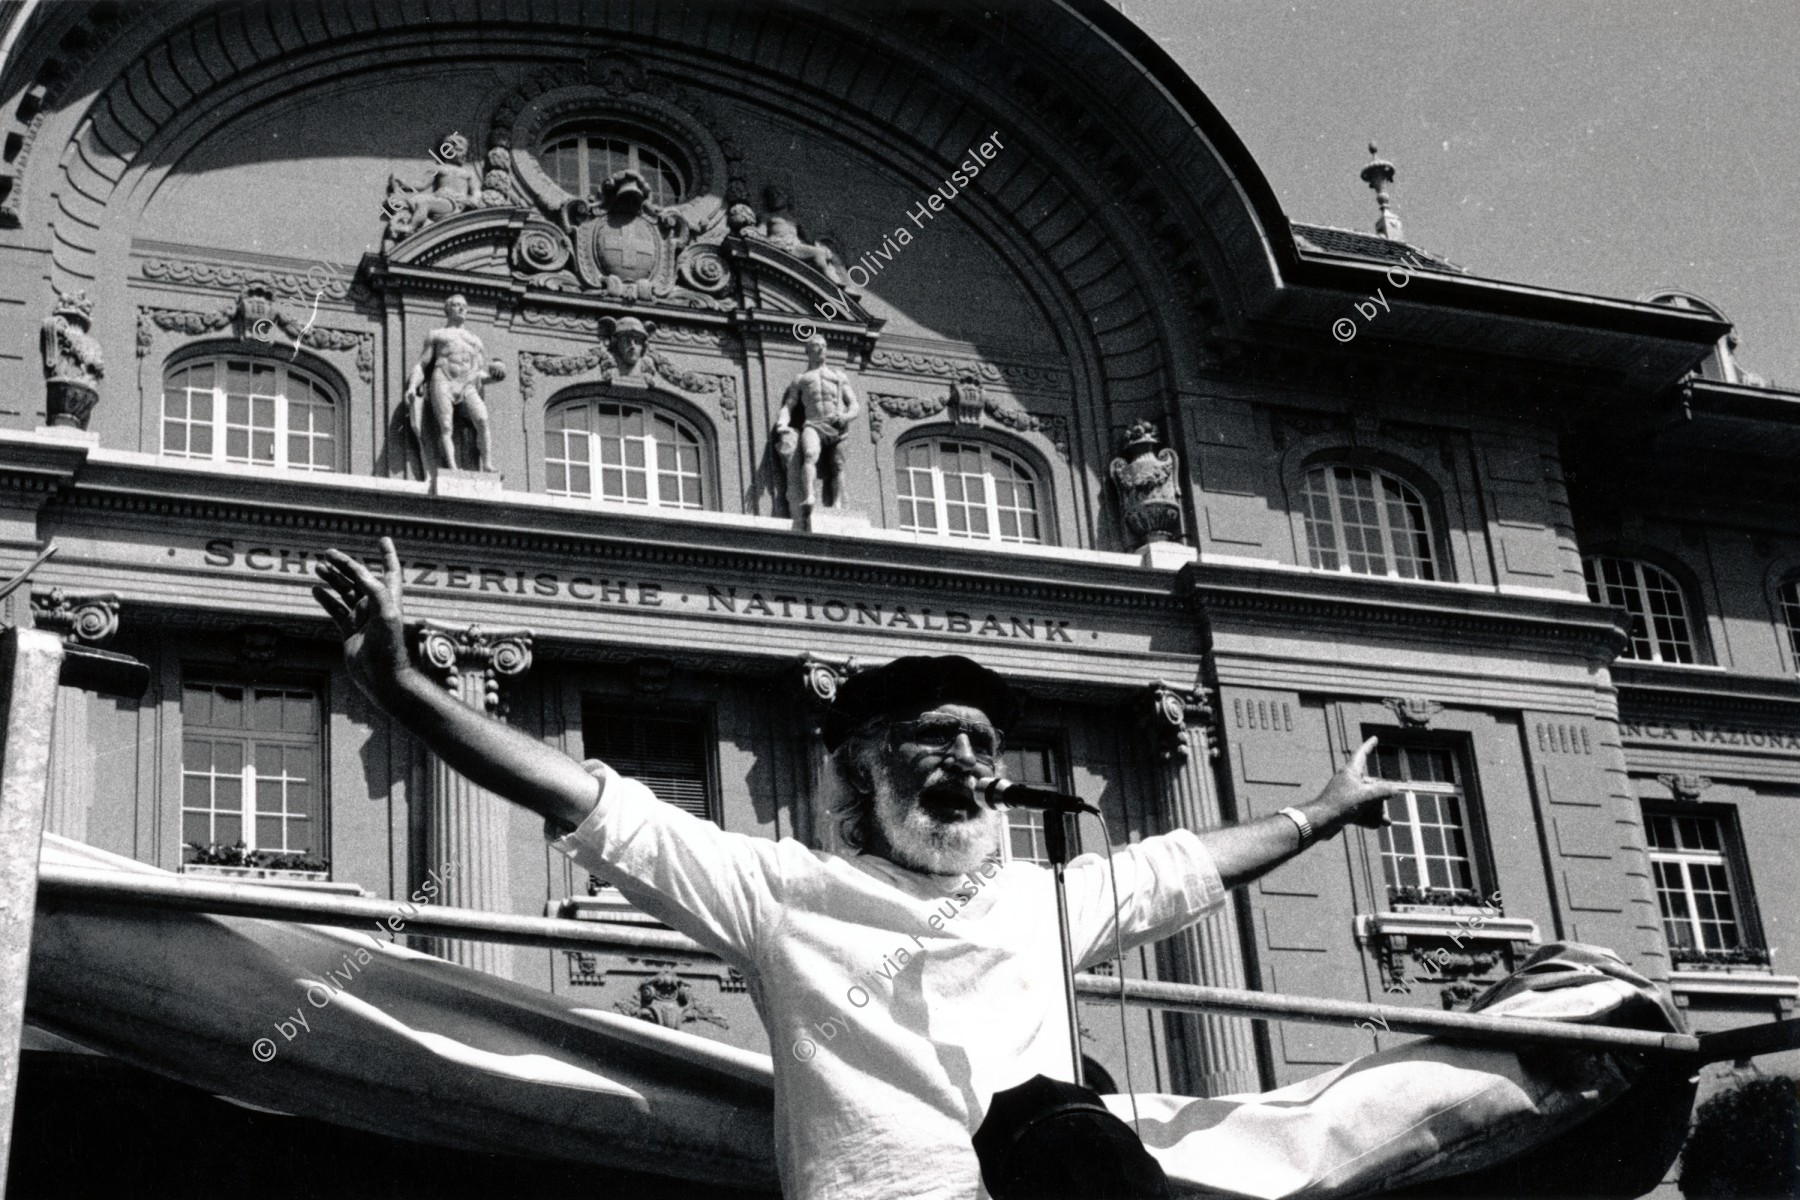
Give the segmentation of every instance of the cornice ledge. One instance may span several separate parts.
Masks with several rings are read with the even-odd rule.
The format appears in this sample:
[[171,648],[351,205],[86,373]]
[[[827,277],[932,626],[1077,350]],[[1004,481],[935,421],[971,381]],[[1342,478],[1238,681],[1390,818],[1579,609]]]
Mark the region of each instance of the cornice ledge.
[[1625,631],[1612,611],[1579,599],[1562,600],[1478,591],[1449,590],[1407,581],[1363,579],[1332,574],[1279,573],[1252,568],[1200,563],[1182,567],[1176,588],[1191,607],[1206,615],[1239,614],[1265,619],[1279,618],[1313,625],[1405,627],[1451,633],[1530,638],[1581,649],[1589,661],[1602,666],[1612,661],[1625,642]]
[[18,431],[0,431],[0,486],[23,490],[52,489],[67,483],[80,473],[88,458],[92,444],[87,438]]
[[[107,463],[88,470],[80,484],[64,491],[56,503],[65,510],[149,515],[211,525],[238,536],[269,529],[316,541],[327,536],[370,545],[385,534],[405,543],[571,557],[692,569],[697,573],[734,573],[769,580],[803,580],[1030,600],[1033,604],[1115,609],[1180,617],[1186,609],[1164,575],[1112,564],[1007,557],[1002,570],[980,551],[834,538],[827,548],[816,536],[788,530],[679,522],[649,516],[520,507],[420,494],[423,485],[371,487],[359,478],[294,480],[210,474],[204,483],[222,494],[196,495],[190,477],[147,465]],[[0,452],[0,480],[8,469]]]
[[1722,670],[1662,667],[1638,662],[1620,661],[1614,664],[1611,672],[1623,705],[1630,704],[1636,712],[1646,708],[1690,712],[1697,708],[1712,710],[1757,710],[1780,713],[1790,718],[1800,717],[1800,678],[1785,676],[1760,676]]

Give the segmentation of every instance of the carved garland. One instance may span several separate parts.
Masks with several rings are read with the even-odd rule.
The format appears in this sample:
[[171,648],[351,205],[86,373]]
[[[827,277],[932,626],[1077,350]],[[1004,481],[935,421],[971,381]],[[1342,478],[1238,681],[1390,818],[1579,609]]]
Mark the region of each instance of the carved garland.
[[150,259],[141,264],[143,278],[164,282],[194,285],[211,289],[241,291],[255,284],[265,285],[275,292],[303,299],[309,304],[322,292],[327,299],[356,303],[370,298],[367,289],[347,276],[331,272],[309,272],[293,273],[258,271],[229,266],[180,260]]
[[[1035,432],[1043,435],[1066,462],[1069,458],[1068,419],[1060,414],[1039,414],[1005,404],[993,397],[984,397],[981,412],[992,417],[1000,424],[1017,432]],[[868,423],[871,442],[882,440],[885,420],[888,416],[908,420],[922,420],[950,410],[954,419],[960,415],[949,397],[924,398],[873,393],[869,395]],[[973,424],[981,425],[978,418]]]
[[[701,373],[684,370],[652,352],[644,355],[644,372],[652,390],[660,390],[690,398],[711,396],[715,398],[721,414],[727,420],[736,420],[738,399],[736,381],[731,375]],[[525,351],[519,355],[519,386],[522,404],[531,405],[535,402],[538,374],[567,378],[593,372],[600,373],[602,382],[611,382],[617,371],[617,362],[605,348],[598,346],[581,354],[567,355]]]
[[983,383],[1005,383],[1021,388],[1061,392],[1067,388],[1067,374],[1059,369],[961,359],[923,353],[887,349],[874,351],[870,359],[871,368],[951,380],[973,371]]
[[[193,336],[200,336],[226,328],[239,320],[239,310],[236,306],[211,312],[145,307],[138,308],[136,331],[136,356],[141,359],[148,356],[152,348],[156,329]],[[281,310],[274,310],[270,318],[292,342],[317,350],[338,352],[355,351],[354,365],[358,377],[366,383],[373,380],[373,332],[308,327]]]

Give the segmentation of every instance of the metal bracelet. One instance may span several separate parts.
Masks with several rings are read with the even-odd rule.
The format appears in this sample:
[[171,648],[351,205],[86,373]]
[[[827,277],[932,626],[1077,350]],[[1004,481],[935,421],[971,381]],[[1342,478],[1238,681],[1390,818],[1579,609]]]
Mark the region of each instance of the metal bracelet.
[[1300,848],[1305,849],[1315,841],[1315,833],[1313,825],[1304,813],[1293,807],[1285,807],[1279,810],[1279,814],[1288,817],[1296,826],[1300,835]]

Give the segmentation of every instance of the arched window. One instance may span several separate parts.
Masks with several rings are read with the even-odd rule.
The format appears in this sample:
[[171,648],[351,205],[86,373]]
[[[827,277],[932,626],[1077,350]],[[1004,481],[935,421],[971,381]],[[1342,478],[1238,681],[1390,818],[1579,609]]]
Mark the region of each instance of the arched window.
[[707,507],[703,438],[691,425],[663,411],[641,405],[588,398],[559,403],[549,411],[546,427],[546,490],[555,495],[599,499],[667,508],[701,509]]
[[1800,667],[1800,580],[1790,580],[1782,584],[1778,592],[1778,602],[1796,664]]
[[612,173],[629,169],[638,171],[647,181],[650,201],[663,206],[677,204],[686,198],[686,182],[690,173],[673,147],[633,127],[609,122],[589,122],[557,128],[543,139],[539,160],[545,172],[566,191],[580,198],[593,194]]
[[1011,543],[1042,543],[1046,538],[1043,498],[1036,474],[1019,459],[979,442],[939,439],[916,441],[902,445],[897,452],[898,494],[901,530]]
[[1311,567],[1321,570],[1425,580],[1441,578],[1434,560],[1434,542],[1426,504],[1414,488],[1395,477],[1372,468],[1325,464],[1307,471],[1302,490],[1304,522]]
[[335,393],[313,374],[284,362],[249,357],[221,356],[185,360],[165,374],[161,450],[165,456],[323,472],[339,470]]
[[1594,556],[1583,559],[1583,570],[1590,601],[1625,609],[1630,615],[1629,644],[1622,657],[1644,661],[1670,663],[1695,663],[1697,658],[1688,606],[1680,585],[1667,571],[1643,561],[1611,556]]

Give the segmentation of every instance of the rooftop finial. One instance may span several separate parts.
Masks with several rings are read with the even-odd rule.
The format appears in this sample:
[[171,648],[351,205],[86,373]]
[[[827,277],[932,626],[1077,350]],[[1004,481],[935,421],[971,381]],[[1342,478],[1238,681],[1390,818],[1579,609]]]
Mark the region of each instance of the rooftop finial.
[[1379,157],[1378,147],[1371,141],[1368,149],[1373,158],[1361,171],[1360,176],[1376,193],[1376,199],[1380,212],[1375,227],[1375,233],[1394,242],[1404,240],[1401,220],[1391,206],[1390,188],[1396,176],[1396,169],[1393,163]]

